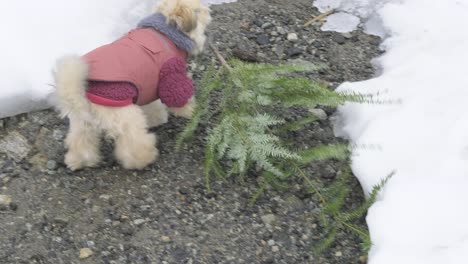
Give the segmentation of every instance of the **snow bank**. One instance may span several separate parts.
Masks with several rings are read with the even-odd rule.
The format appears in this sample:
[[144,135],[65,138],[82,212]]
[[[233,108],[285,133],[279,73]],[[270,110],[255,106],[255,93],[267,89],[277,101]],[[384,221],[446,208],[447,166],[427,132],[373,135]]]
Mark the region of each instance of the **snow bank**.
[[[64,54],[75,53],[81,54],[101,45],[112,41],[131,28],[144,16],[149,15],[158,0],[83,0],[77,1],[43,0],[41,1],[0,1],[0,30],[2,34],[0,48],[0,118],[47,107],[47,98],[52,90],[52,80],[51,71],[56,59]],[[216,0],[204,0],[208,4],[216,4],[228,1]]]
[[382,151],[373,151],[357,148],[351,167],[366,192],[393,170],[397,172],[385,187],[378,201],[369,211],[367,219],[373,244],[369,257],[369,264],[393,264],[468,263],[468,212],[465,208],[468,201],[468,78],[466,65],[467,58],[468,33],[465,29],[468,24],[468,0],[454,0],[437,1],[417,0],[374,1],[368,0],[338,1],[318,1],[319,5],[325,2],[330,6],[321,6],[322,10],[329,8],[338,8],[355,14],[364,16],[364,20],[377,17],[382,23],[379,27],[385,29],[387,37],[381,47],[387,51],[377,62],[382,74],[368,81],[341,84],[339,91],[350,90],[363,93],[383,92],[382,99],[402,100],[400,104],[391,104],[382,106],[349,104],[339,109],[341,126],[336,131],[338,135],[347,137],[358,145],[378,144]]
[[46,98],[52,88],[51,70],[56,59],[64,54],[73,53],[82,53],[96,46],[110,41],[134,25],[139,17],[149,11],[154,2],[150,0],[141,1],[133,0],[102,0],[98,1],[90,0],[71,1],[51,0],[43,0],[41,1],[1,1],[0,32],[2,32],[2,40],[0,52],[0,85],[0,118],[28,111],[46,106]]

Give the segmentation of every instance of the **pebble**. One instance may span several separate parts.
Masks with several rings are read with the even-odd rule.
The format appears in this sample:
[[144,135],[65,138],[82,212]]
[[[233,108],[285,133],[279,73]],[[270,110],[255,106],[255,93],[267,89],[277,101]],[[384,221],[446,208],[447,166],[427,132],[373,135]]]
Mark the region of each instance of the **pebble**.
[[335,34],[332,38],[332,40],[341,45],[342,43],[343,45],[346,41],[345,37],[343,35],[339,34]]
[[276,30],[279,34],[283,35],[287,33],[285,29],[282,27],[277,27]]
[[297,34],[295,33],[288,33],[287,38],[288,41],[295,42],[299,40],[297,39],[299,39]]
[[56,170],[58,166],[57,167],[57,162],[54,160],[50,160],[48,161],[47,162],[47,166],[46,164],[47,169],[52,170]]
[[0,205],[3,206],[9,206],[11,204],[12,200],[11,196],[7,195],[0,195]]
[[80,259],[84,259],[88,258],[93,255],[93,251],[89,248],[83,248],[81,249],[80,250],[79,257]]
[[362,263],[367,263],[368,257],[366,256],[360,256],[359,258],[359,262]]
[[267,242],[269,246],[274,246],[276,242],[274,241],[276,240],[271,239],[269,240],[267,241],[269,242]]
[[15,131],[10,133],[2,140],[0,140],[0,152],[4,153],[9,157],[18,162],[24,159],[29,153],[32,148],[27,139],[19,133]]
[[342,257],[343,255],[344,254],[340,251],[336,251],[338,252],[335,252],[335,256],[338,257]]
[[145,223],[147,221],[143,219],[137,219],[133,221],[134,224],[138,226],[139,225],[141,225]]
[[266,45],[270,44],[270,41],[268,36],[264,34],[262,34],[256,37],[258,38],[256,40],[259,45]]
[[171,238],[167,236],[162,236],[161,239],[161,241],[166,243],[171,241]]
[[316,108],[312,109],[308,109],[310,110],[308,111],[320,120],[327,120],[328,116],[326,112],[322,109]]
[[269,22],[265,22],[267,23],[262,24],[261,28],[263,29],[267,29],[273,26],[273,24]]
[[276,216],[272,214],[266,214],[268,215],[263,215],[261,218],[264,223],[264,224],[268,225],[272,225],[276,220]]
[[276,252],[274,253],[279,252],[279,247],[277,246],[272,246],[271,250],[272,248],[272,252]]
[[303,51],[299,48],[295,47],[291,47],[293,48],[288,49],[287,53],[289,57],[294,57],[302,54]]

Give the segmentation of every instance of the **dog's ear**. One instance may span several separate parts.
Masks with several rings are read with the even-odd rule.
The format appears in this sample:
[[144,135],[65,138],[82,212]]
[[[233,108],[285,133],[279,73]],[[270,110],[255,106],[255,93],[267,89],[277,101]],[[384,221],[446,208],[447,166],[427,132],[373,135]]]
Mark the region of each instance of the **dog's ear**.
[[175,24],[181,31],[186,32],[190,32],[196,28],[198,19],[197,16],[197,12],[187,6],[181,4],[177,4],[172,13],[169,17],[169,22]]

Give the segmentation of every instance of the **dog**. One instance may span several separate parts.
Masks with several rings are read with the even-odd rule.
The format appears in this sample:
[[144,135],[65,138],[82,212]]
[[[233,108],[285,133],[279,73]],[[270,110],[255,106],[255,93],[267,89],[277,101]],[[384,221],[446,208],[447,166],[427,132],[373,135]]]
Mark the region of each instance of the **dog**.
[[193,84],[185,69],[188,56],[202,53],[206,39],[205,30],[211,20],[210,9],[202,4],[200,0],[162,0],[157,6],[154,13],[140,21],[137,27],[112,43],[99,47],[82,56],[68,55],[59,59],[53,72],[55,83],[55,105],[62,118],[68,117],[70,126],[65,141],[66,148],[65,163],[70,170],[75,170],[98,165],[102,158],[99,152],[102,133],[114,140],[114,154],[119,163],[126,169],[143,169],[157,159],[159,152],[156,146],[156,135],[149,132],[148,128],[167,122],[168,114],[166,110],[177,116],[190,118],[195,106]]

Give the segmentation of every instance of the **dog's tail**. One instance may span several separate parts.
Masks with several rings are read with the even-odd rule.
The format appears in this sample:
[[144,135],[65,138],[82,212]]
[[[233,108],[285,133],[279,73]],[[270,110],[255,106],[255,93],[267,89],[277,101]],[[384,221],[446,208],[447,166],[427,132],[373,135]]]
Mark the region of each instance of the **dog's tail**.
[[55,78],[57,107],[63,117],[84,112],[86,112],[90,104],[85,95],[88,72],[88,65],[81,57],[74,55],[71,55],[60,58],[57,62],[54,76]]

